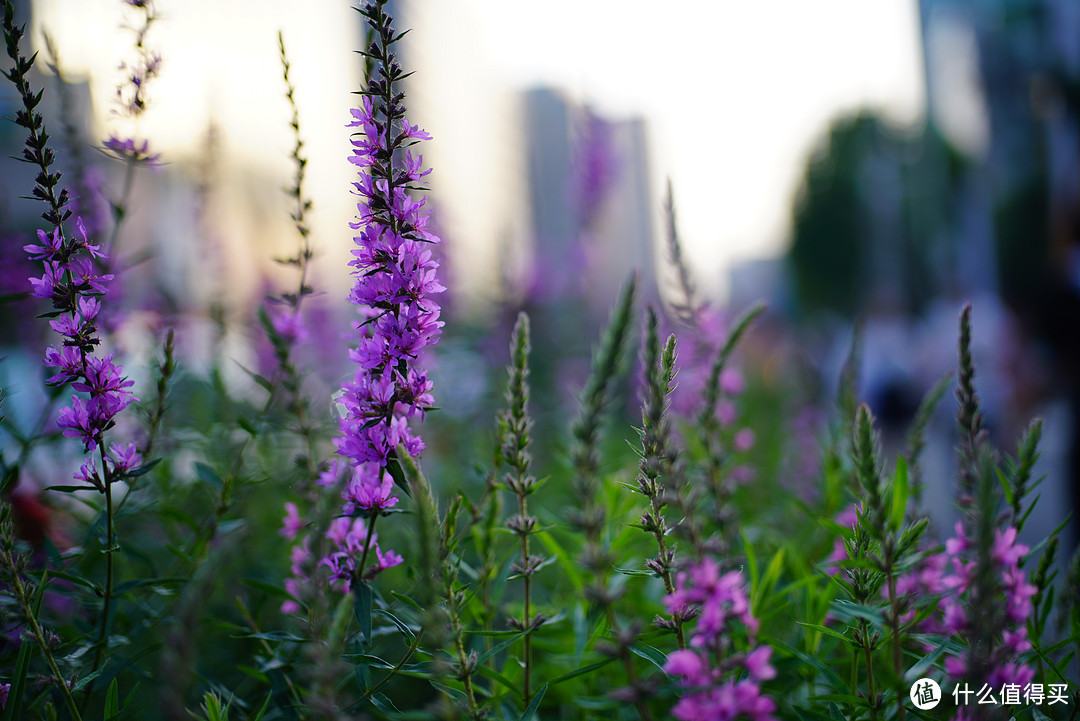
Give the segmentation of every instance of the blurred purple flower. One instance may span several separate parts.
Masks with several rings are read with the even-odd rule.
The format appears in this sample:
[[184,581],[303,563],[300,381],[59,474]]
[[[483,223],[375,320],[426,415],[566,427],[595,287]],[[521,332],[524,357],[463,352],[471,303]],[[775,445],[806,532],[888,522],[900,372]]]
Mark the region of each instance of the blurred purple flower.
[[[671,712],[680,721],[712,721],[716,719],[733,719],[741,715],[759,721],[772,721],[776,703],[761,693],[759,682],[775,678],[776,672],[770,663],[771,647],[754,645],[758,622],[751,614],[745,579],[740,571],[721,573],[719,565],[713,559],[707,558],[677,577],[675,591],[664,599],[668,612],[683,614],[697,608],[698,614],[689,649],[676,651],[669,655],[663,670],[669,674],[680,678],[680,686],[686,690]],[[739,633],[745,637],[750,650],[736,653],[734,640]],[[746,678],[736,681],[745,673]]]
[[115,136],[110,136],[103,144],[103,148],[118,160],[146,165],[153,168],[160,167],[160,154],[150,152],[149,142],[145,140],[138,142],[131,138],[121,139]]
[[298,508],[295,503],[289,502],[285,503],[286,514],[282,527],[279,532],[281,535],[290,540],[294,539],[303,527],[304,523],[299,515]]

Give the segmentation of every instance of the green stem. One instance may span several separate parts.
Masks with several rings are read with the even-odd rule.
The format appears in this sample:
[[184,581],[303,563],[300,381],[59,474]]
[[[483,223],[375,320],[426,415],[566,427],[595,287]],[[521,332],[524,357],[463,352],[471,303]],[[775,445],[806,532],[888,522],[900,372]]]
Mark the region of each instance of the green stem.
[[81,714],[68,686],[61,674],[28,599],[26,591],[18,572],[14,558],[9,550],[5,550],[4,555],[5,562],[11,571],[12,583],[16,599],[28,622],[35,641],[41,649],[44,655],[54,678],[62,690],[65,699],[73,718],[77,721],[81,721]]
[[897,683],[896,691],[898,711],[897,717],[898,721],[904,721],[906,712],[902,690],[903,669],[902,648],[900,634],[900,622],[897,604],[896,589],[896,578],[891,565],[885,570],[888,578],[888,590],[890,609],[890,624],[893,632],[892,645],[894,672]]
[[[523,645],[524,665],[523,687],[524,703],[527,708],[531,700],[531,639],[532,627],[531,604],[531,574],[529,558],[529,536],[528,532],[522,532],[521,537],[522,567],[524,602],[522,623],[524,631]],[[527,518],[527,506],[526,495],[523,491],[519,496],[519,507],[520,515],[523,520]]]
[[[643,700],[637,694],[637,673],[632,660],[624,647],[619,646],[618,654],[622,662],[629,682],[634,689],[635,700],[634,704],[641,721],[652,721],[651,713]],[[619,637],[619,626],[612,607],[609,603],[606,608],[606,613],[608,620],[609,628],[614,636]]]
[[872,660],[869,645],[865,643],[865,633],[866,629],[864,625],[864,645],[862,646],[867,669],[868,689],[868,700],[870,708],[872,721],[876,721],[878,717],[877,708],[877,695],[875,689],[872,666]]
[[385,677],[375,684],[358,698],[348,705],[346,708],[353,708],[374,695],[408,662],[417,649],[424,632],[424,628],[421,628],[410,643],[404,655],[394,667],[388,671]]
[[[858,647],[852,647],[852,656],[850,678],[850,692],[852,696],[857,696],[858,688],[858,680],[859,651]],[[854,718],[854,708],[853,710],[853,720]]]
[[363,550],[358,567],[358,574],[363,582],[365,569],[366,560],[368,556],[371,545],[371,541],[374,535],[375,524],[378,517],[378,510],[376,510],[374,515],[372,515],[368,524],[367,533]]
[[[665,588],[666,594],[670,596],[675,590],[670,568],[666,567],[667,552],[665,536],[666,521],[663,526],[657,525],[654,534],[658,546],[659,558],[665,566],[661,575]],[[673,612],[671,620],[674,624],[679,650],[685,650],[686,644],[682,621]],[[659,493],[651,498],[651,502],[654,518],[659,525],[663,517]]]
[[[100,667],[103,655],[107,646],[110,627],[109,620],[113,596],[114,580],[114,563],[113,558],[115,547],[114,508],[111,490],[113,479],[107,465],[104,441],[99,439],[98,448],[101,455],[105,502],[106,502],[106,575],[103,596],[103,605],[100,629],[90,673],[96,672]],[[90,687],[88,683],[86,695],[83,700],[84,710],[90,697]]]

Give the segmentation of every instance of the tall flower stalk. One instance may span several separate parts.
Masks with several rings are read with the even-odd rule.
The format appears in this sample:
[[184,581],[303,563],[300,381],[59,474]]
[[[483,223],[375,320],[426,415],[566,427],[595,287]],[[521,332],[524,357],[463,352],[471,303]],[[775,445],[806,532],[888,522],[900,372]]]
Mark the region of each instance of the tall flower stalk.
[[593,360],[592,370],[583,394],[581,414],[572,427],[573,443],[570,453],[574,471],[572,486],[580,507],[570,513],[570,522],[584,537],[585,547],[581,559],[582,566],[591,574],[591,581],[585,591],[588,599],[602,609],[608,609],[618,596],[608,587],[608,575],[614,559],[604,536],[607,514],[600,492],[601,488],[599,443],[603,412],[609,400],[611,387],[618,372],[630,332],[632,312],[636,292],[637,280],[635,275],[625,286]]
[[313,203],[305,194],[304,184],[307,163],[299,120],[299,111],[294,97],[295,89],[290,78],[290,66],[282,33],[279,30],[278,37],[286,94],[292,113],[290,125],[294,135],[294,146],[291,154],[295,169],[293,183],[287,192],[296,204],[290,215],[300,241],[295,255],[279,259],[279,263],[296,267],[296,290],[269,298],[269,304],[262,307],[259,314],[272,346],[277,366],[277,382],[270,384],[270,397],[267,401],[268,408],[273,402],[279,387],[285,392],[287,408],[296,421],[295,430],[304,443],[304,454],[298,461],[305,473],[304,483],[308,491],[318,475],[318,465],[316,459],[316,428],[309,417],[309,408],[302,391],[303,377],[294,359],[294,351],[307,335],[301,315],[302,300],[314,291],[307,281],[314,252],[309,238],[310,232],[306,217]]
[[141,456],[132,445],[106,444],[105,433],[115,425],[115,417],[136,399],[129,388],[134,384],[123,375],[123,368],[113,362],[113,355],[94,355],[99,342],[96,322],[111,275],[98,273],[94,261],[104,258],[100,245],[92,244],[81,219],[75,219],[76,233],[65,232],[64,224],[69,218],[68,193],[60,184],[60,173],[50,170],[55,157],[41,115],[36,110],[43,92],[33,93],[27,77],[34,63],[19,54],[19,43],[25,30],[14,25],[14,7],[9,0],[4,4],[3,29],[7,53],[14,66],[3,75],[14,84],[24,106],[17,111],[15,122],[29,132],[22,159],[39,168],[33,195],[48,206],[42,217],[52,228],[37,231],[38,243],[24,246],[31,260],[42,261],[44,275],[30,278],[33,296],[50,300],[54,309],[50,325],[64,340],[46,351],[44,363],[57,371],[46,382],[55,386],[70,386],[88,396],[71,395],[71,405],[59,409],[56,421],[64,436],[82,440],[87,457],[74,477],[104,495],[106,579],[102,592],[103,606],[91,671],[98,670],[108,641],[110,612],[113,598],[115,540],[113,484],[130,476],[141,464]]
[[[672,457],[671,428],[666,416],[675,373],[676,351],[675,335],[670,335],[661,349],[658,331],[658,317],[650,306],[647,310],[643,355],[645,383],[640,434],[642,445],[637,482],[639,492],[650,502],[639,523],[640,527],[655,538],[657,546],[657,556],[647,561],[648,568],[663,580],[666,594],[670,595],[675,591],[673,570],[675,561],[674,549],[669,547],[667,537],[670,530],[664,511],[670,499],[674,498],[676,491],[672,483]],[[680,650],[686,647],[683,629],[684,617],[674,613],[670,619],[657,619],[661,625],[674,630]]]
[[[351,380],[343,386],[338,400],[344,409],[336,442],[338,452],[349,460],[354,472],[344,492],[347,512],[367,514],[372,530],[381,512],[398,501],[391,493],[399,446],[412,458],[424,449],[424,441],[409,428],[409,421],[423,416],[433,406],[432,383],[417,361],[424,347],[437,341],[441,331],[440,308],[432,296],[445,290],[436,277],[437,263],[427,245],[440,241],[429,226],[424,197],[416,200],[410,194],[430,171],[422,170],[422,156],[412,154],[411,145],[431,137],[405,119],[404,96],[397,85],[406,75],[396,60],[392,47],[399,38],[386,11],[387,0],[377,0],[358,10],[370,25],[372,41],[364,54],[373,60],[372,72],[349,127],[359,128],[350,161],[360,169],[354,186],[359,197],[357,219],[350,227],[357,231],[351,264],[355,281],[348,300],[359,308],[360,319],[353,324],[358,343],[349,355],[357,367]],[[362,580],[369,572],[365,565],[371,547],[365,543],[354,577]],[[382,561],[370,570],[382,570]]]
[[524,702],[527,707],[532,697],[531,683],[532,661],[531,638],[533,630],[544,620],[541,615],[533,616],[531,601],[532,577],[542,565],[544,558],[530,553],[529,537],[536,532],[537,519],[528,512],[528,498],[537,488],[539,482],[530,474],[529,433],[532,423],[528,410],[529,387],[528,383],[529,319],[525,313],[520,313],[511,338],[511,361],[506,396],[509,408],[500,415],[499,426],[502,459],[509,469],[504,480],[505,485],[516,497],[519,511],[506,521],[507,528],[520,539],[520,557],[511,570],[523,580],[523,608],[521,620],[513,622],[523,633],[523,689]]

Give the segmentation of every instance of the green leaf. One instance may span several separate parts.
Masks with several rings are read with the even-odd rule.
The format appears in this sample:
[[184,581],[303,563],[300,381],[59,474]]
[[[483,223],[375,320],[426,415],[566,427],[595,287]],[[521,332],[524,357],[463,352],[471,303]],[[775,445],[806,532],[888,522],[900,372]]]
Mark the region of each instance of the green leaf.
[[417,602],[407,595],[391,589],[390,595],[402,601],[415,610],[424,613],[425,609]]
[[513,637],[496,645],[482,654],[476,661],[476,666],[482,666],[488,659],[512,645],[525,636],[525,632],[521,632]]
[[101,587],[93,582],[78,575],[61,571],[52,570],[50,576],[61,579],[80,586],[87,588],[96,593],[102,593]]
[[650,570],[614,567],[614,570],[621,574],[629,576],[640,576],[655,577],[656,573]]
[[784,548],[780,547],[774,554],[767,567],[764,575],[756,585],[751,586],[753,595],[752,606],[755,615],[760,618],[760,608],[766,599],[770,598],[783,568]]
[[1012,506],[1014,494],[1012,486],[1002,468],[997,468],[996,473],[997,477],[1005,498],[1008,505]]
[[824,694],[811,697],[811,700],[820,701],[826,701],[838,703],[850,704],[856,706],[866,707],[868,704],[866,699],[862,697],[849,694]]
[[[403,621],[386,609],[375,609],[374,613],[379,615],[387,619],[396,626],[399,631],[403,636],[411,641],[415,636],[415,632]],[[512,631],[507,633],[513,633]]]
[[767,639],[763,638],[762,642],[767,643],[777,649],[781,649],[792,656],[798,659],[805,665],[816,670],[822,678],[829,682],[833,688],[843,689],[848,687],[847,682],[842,678],[829,666],[817,658],[802,652],[776,637],[772,637]]
[[12,678],[7,701],[3,715],[3,721],[17,721],[22,718],[22,706],[32,647],[30,643],[24,640],[21,644],[15,667],[15,672]]
[[106,696],[104,711],[104,721],[114,721],[119,715],[120,711],[118,685],[118,680],[114,677],[108,688]]
[[893,478],[891,520],[891,524],[895,530],[899,530],[903,524],[910,492],[908,466],[904,456],[899,456],[896,461],[896,465]]
[[134,470],[125,473],[124,475],[129,478],[136,478],[146,474],[149,472],[162,462],[163,458],[156,458]]
[[233,638],[240,638],[264,640],[277,641],[285,641],[299,643],[305,643],[308,639],[301,636],[282,631],[271,631],[269,632],[250,633],[233,636]]
[[512,681],[504,675],[499,673],[488,667],[484,666],[480,666],[476,668],[478,674],[489,678],[498,683],[517,698],[521,699],[521,692],[519,688],[519,684]]
[[77,692],[82,690],[90,684],[102,674],[108,665],[108,661],[100,668],[93,672],[81,677],[72,687],[72,692]]
[[258,579],[252,578],[242,578],[241,583],[264,593],[284,599],[300,603],[300,600],[288,592],[281,586]]
[[591,672],[602,667],[607,665],[615,660],[614,658],[609,658],[579,668],[557,677],[544,685],[553,686]]
[[362,581],[355,587],[355,595],[354,612],[364,639],[369,645],[372,638],[372,618],[373,596],[371,586],[366,582]]
[[123,595],[130,591],[147,586],[170,586],[181,585],[187,583],[189,579],[184,577],[166,577],[164,578],[152,578],[128,581],[117,585],[114,591],[114,597],[118,597]]
[[904,675],[905,684],[909,685],[918,679],[923,677],[933,664],[942,654],[950,644],[950,639],[946,638],[936,647],[919,659]]
[[268,695],[262,706],[252,721],[262,721],[263,718],[270,704],[272,699],[272,695]]
[[851,639],[839,632],[835,630],[822,625],[808,623],[797,621],[798,624],[807,628],[820,632],[838,639],[846,643],[850,643]]
[[220,489],[223,484],[222,479],[212,467],[207,464],[200,462],[196,462],[194,466],[197,476],[203,483],[216,489]]
[[390,474],[394,481],[395,485],[402,489],[406,496],[412,497],[412,493],[408,482],[397,458],[392,456],[387,458],[386,469]]
[[884,622],[882,614],[879,609],[869,606],[841,600],[835,600],[830,605],[830,609],[839,620],[846,622],[850,622],[857,617],[866,620],[879,627],[883,626]]
[[759,572],[757,559],[750,542],[744,530],[740,528],[740,536],[743,543],[744,551],[746,558],[746,565],[751,589],[757,588],[759,580]]
[[529,705],[520,718],[520,721],[532,721],[535,717],[536,712],[548,688],[548,683],[545,683],[537,690]]
[[664,667],[667,661],[667,656],[660,650],[652,646],[641,643],[631,644],[629,650],[633,653],[649,661],[666,674]]
[[402,713],[385,694],[379,693],[373,695],[370,700],[373,706],[380,711],[386,714],[400,715]]
[[572,582],[577,596],[583,592],[584,584],[579,567],[575,564],[573,555],[565,551],[561,545],[554,538],[548,530],[537,532],[533,537],[541,542],[552,556],[557,559],[560,567],[567,579]]

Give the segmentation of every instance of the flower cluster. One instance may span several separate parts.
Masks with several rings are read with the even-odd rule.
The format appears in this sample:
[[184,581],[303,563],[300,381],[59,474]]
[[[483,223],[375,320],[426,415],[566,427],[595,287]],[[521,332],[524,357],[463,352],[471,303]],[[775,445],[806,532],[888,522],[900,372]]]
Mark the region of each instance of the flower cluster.
[[422,158],[405,149],[403,170],[390,165],[387,178],[378,172],[397,149],[431,137],[403,119],[397,120],[387,105],[367,94],[360,109],[354,109],[350,127],[360,127],[363,135],[352,140],[354,151],[349,160],[360,167],[359,181],[354,184],[361,199],[358,205],[359,219],[350,226],[359,231],[351,264],[356,279],[348,300],[361,308],[361,319],[354,324],[358,337],[357,347],[350,351],[350,359],[358,366],[353,379],[344,386],[340,401],[346,407],[337,444],[340,453],[358,464],[373,463],[383,467],[399,443],[414,457],[424,448],[423,441],[409,430],[408,419],[422,415],[433,404],[427,372],[412,365],[424,347],[437,341],[442,325],[439,306],[430,296],[445,290],[436,277],[437,262],[425,244],[439,241],[428,226],[425,199],[413,200],[406,186],[420,182],[429,171],[422,171]]
[[[981,680],[998,689],[1005,683],[1024,685],[1034,680],[1034,669],[1017,661],[1019,656],[1032,648],[1027,632],[1027,622],[1033,610],[1032,599],[1038,589],[1027,581],[1027,573],[1020,569],[1020,561],[1028,552],[1028,547],[1017,542],[1017,528],[1009,527],[1004,530],[995,529],[991,552],[994,574],[1001,596],[994,601],[1003,611],[1004,627],[988,658],[989,677]],[[908,591],[916,583],[919,591],[942,594],[940,618],[927,619],[932,626],[925,629],[949,635],[964,634],[970,631],[974,622],[969,613],[967,604],[977,569],[977,561],[967,560],[974,543],[965,534],[962,523],[957,522],[955,536],[947,541],[943,552],[928,557],[915,578],[908,578],[905,583]],[[965,676],[969,670],[967,654],[963,653],[945,659],[945,670],[957,679]]]
[[[751,613],[742,572],[734,571],[721,574],[718,564],[709,557],[677,576],[676,590],[664,599],[668,613],[686,615],[696,609],[698,614],[689,649],[671,653],[663,669],[668,673],[681,678],[681,686],[688,690],[671,712],[681,721],[703,721],[715,719],[732,719],[742,716],[758,721],[771,721],[777,705],[760,691],[760,683],[777,675],[770,664],[771,646],[754,646],[758,623]],[[752,650],[736,652],[733,637],[740,626]],[[746,676],[741,680],[734,679],[744,671]]]
[[[325,536],[335,550],[319,561],[319,565],[329,567],[331,584],[341,584],[341,591],[347,591],[352,580],[361,575],[358,560],[367,556],[369,551],[374,554],[375,563],[366,570],[371,575],[403,563],[402,556],[391,550],[384,552],[380,547],[372,525],[361,518],[340,517],[332,522]],[[293,547],[291,555],[291,577],[284,581],[285,590],[294,597],[300,596],[302,586],[310,582],[309,572],[313,565],[314,560],[311,548],[311,539],[308,535],[300,544]],[[286,512],[280,534],[290,540],[295,540],[305,525],[295,504],[286,502]],[[283,613],[295,613],[301,609],[296,601],[288,600],[280,607]]]
[[[88,399],[73,395],[71,406],[59,409],[57,423],[65,436],[82,439],[86,452],[103,443],[102,434],[114,425],[114,418],[135,399],[130,389],[133,382],[124,377],[122,367],[114,363],[112,354],[97,356],[92,354],[99,341],[96,335],[95,319],[101,310],[100,296],[106,294],[106,284],[114,277],[110,274],[99,274],[93,261],[104,258],[100,246],[90,243],[82,219],[76,219],[77,236],[66,240],[58,226],[51,235],[41,230],[37,232],[39,243],[23,246],[31,260],[41,261],[44,267],[43,276],[29,278],[34,296],[51,300],[58,313],[49,325],[65,339],[46,351],[45,364],[57,371],[47,380],[51,385],[72,383],[74,389],[88,394]],[[112,452],[113,465],[131,465],[126,459],[133,458],[134,449]],[[93,472],[84,467],[81,477],[93,478]]]

